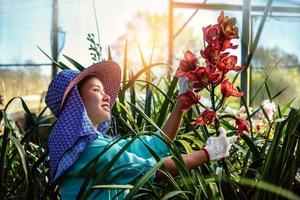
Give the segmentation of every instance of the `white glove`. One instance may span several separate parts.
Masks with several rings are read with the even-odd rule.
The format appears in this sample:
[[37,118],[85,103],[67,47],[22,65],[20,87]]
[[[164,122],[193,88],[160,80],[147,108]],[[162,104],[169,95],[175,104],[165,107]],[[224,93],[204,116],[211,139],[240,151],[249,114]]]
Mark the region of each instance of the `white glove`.
[[225,157],[229,156],[229,151],[231,147],[232,144],[236,141],[237,137],[237,136],[226,137],[226,130],[225,132],[224,128],[221,127],[217,130],[221,133],[220,134],[218,137],[212,137],[214,136],[209,137],[204,147],[207,151],[208,152],[210,161],[214,160],[218,160]]
[[193,91],[193,88],[190,81],[184,76],[183,77],[179,77],[178,79],[179,83],[179,91],[178,95],[179,95],[188,91]]

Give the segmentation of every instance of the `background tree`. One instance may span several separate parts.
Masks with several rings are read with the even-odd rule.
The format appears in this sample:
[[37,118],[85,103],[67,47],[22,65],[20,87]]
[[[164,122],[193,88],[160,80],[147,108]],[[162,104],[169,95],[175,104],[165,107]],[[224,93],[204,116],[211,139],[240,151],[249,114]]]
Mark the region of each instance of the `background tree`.
[[[261,47],[256,49],[252,64],[252,71],[251,92],[252,96],[254,95],[267,76],[270,75],[266,82],[268,85],[272,95],[274,95],[284,88],[287,88],[282,95],[279,96],[275,101],[283,105],[295,98],[293,105],[297,107],[300,105],[300,100],[297,95],[300,94],[300,89],[298,86],[300,82],[300,63],[298,58],[295,54],[291,54],[286,52],[278,47],[270,48],[265,48]],[[268,98],[268,94],[265,90],[261,90],[258,94],[254,101],[254,105],[258,105],[264,99]]]

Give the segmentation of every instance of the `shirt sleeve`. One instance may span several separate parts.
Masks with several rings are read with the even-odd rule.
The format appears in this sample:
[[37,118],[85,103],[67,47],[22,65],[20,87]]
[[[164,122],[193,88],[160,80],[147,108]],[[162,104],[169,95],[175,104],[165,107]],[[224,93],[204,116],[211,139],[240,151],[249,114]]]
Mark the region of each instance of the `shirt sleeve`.
[[[156,165],[157,163],[155,159],[151,154],[147,148],[140,139],[135,139],[135,141],[129,145],[129,146],[119,157],[113,165],[110,171],[106,177],[105,182],[112,184],[134,184],[142,176],[149,171],[152,167]],[[103,151],[104,151],[107,146],[108,145],[115,141],[101,137],[99,137],[90,143],[73,166],[72,166],[68,172],[69,175],[75,174],[81,170],[88,163],[96,156]],[[110,147],[99,159],[96,165],[96,173],[99,174],[105,167],[121,150],[132,138],[122,139],[117,142]],[[146,143],[161,157],[168,154],[168,149],[167,145],[156,136],[144,136],[139,137]],[[150,177],[150,181],[154,181],[155,177],[155,173]]]
[[[138,138],[129,146],[127,150],[136,154],[141,157],[148,158],[152,157],[153,156],[149,150],[147,148],[144,143],[145,143],[161,158],[165,157],[170,155],[169,149],[167,145],[164,141],[164,137],[163,137],[161,132],[158,130],[152,135],[143,135]],[[130,138],[126,139],[124,139],[119,141],[120,146],[124,146],[132,139]]]

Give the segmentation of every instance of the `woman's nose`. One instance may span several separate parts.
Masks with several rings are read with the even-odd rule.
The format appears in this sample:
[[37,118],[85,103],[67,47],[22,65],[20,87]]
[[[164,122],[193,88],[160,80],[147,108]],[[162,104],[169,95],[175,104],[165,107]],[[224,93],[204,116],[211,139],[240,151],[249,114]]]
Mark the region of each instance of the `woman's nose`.
[[104,98],[105,100],[109,102],[110,102],[110,96],[106,94],[105,93]]

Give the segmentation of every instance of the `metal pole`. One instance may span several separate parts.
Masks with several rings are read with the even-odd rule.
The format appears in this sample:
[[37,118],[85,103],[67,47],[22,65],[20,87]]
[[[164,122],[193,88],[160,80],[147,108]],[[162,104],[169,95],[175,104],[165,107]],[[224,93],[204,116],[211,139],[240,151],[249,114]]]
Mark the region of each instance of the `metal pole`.
[[[51,35],[50,42],[51,40],[51,45],[52,59],[57,62],[58,60],[58,23],[58,0],[53,0],[52,7],[52,20]],[[54,62],[52,64],[52,80],[57,73],[58,69]]]
[[[195,9],[214,10],[222,10],[227,11],[225,10],[238,11],[242,11],[244,8],[245,2],[244,0],[244,5],[228,4],[216,4],[196,3],[177,2],[173,2],[173,8],[188,9]],[[298,14],[300,11],[300,7],[292,7],[276,6],[272,6],[270,10],[271,13],[278,13],[276,12],[283,13],[294,13]],[[258,6],[255,5],[251,6],[251,11],[255,11],[262,12],[265,10],[265,6]],[[248,0],[250,1],[252,0]]]
[[[251,45],[250,36],[251,36],[250,31],[251,30],[250,23],[251,2],[251,1],[252,0],[243,0],[243,12],[242,27],[241,46],[241,64],[246,67],[247,61],[250,51],[250,43]],[[241,89],[244,93],[244,97],[246,101],[247,105],[249,105],[249,97],[248,93],[249,83],[248,85],[249,79],[249,73],[250,68],[246,68],[248,69],[242,71],[241,74]],[[240,102],[241,104],[242,106],[242,102]]]
[[[168,45],[169,49],[168,47],[168,63],[171,67],[173,63],[173,0],[169,0],[169,30]],[[172,67],[168,68],[168,79],[171,80],[171,68]]]
[[3,67],[15,67],[20,66],[24,67],[39,66],[50,66],[53,64],[51,63],[19,63],[17,64],[0,64],[0,68]]

